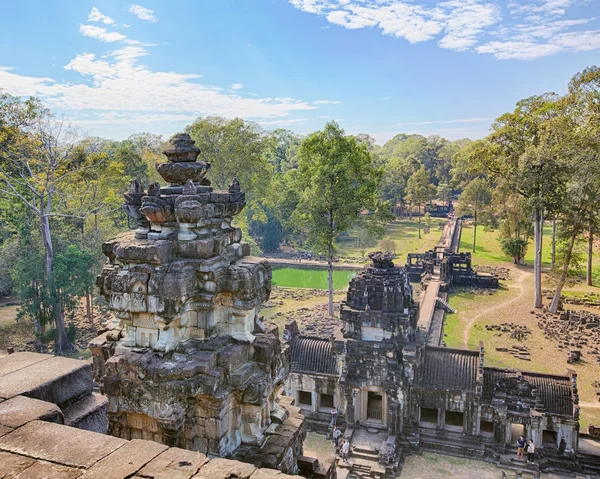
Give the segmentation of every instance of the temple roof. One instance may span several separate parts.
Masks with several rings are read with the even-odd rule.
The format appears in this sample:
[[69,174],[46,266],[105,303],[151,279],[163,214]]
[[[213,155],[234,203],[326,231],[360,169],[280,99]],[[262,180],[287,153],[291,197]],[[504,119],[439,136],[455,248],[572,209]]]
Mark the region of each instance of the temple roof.
[[339,370],[332,342],[326,339],[302,336],[295,337],[291,344],[291,364],[290,368],[292,372],[320,374],[338,376]]
[[[546,413],[568,416],[573,416],[573,394],[571,378],[564,376],[552,375],[529,372],[520,372],[516,370],[492,368],[484,368],[484,397],[491,398],[495,390],[499,389],[503,392],[508,392],[501,389],[508,389],[505,385],[503,388],[501,383],[507,380],[518,381],[520,376],[534,389],[533,393],[540,401]],[[539,405],[536,409],[540,409]]]
[[419,385],[438,389],[461,390],[475,390],[479,353],[475,351],[463,350],[446,348],[426,347],[423,364],[417,379]]

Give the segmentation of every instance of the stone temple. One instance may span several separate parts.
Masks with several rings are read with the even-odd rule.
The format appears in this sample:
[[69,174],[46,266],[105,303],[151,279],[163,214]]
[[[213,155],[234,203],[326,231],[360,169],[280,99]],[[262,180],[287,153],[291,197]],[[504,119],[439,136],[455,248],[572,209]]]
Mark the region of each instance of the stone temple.
[[108,399],[108,430],[111,435],[126,439],[148,439],[214,456],[233,457],[262,466],[293,472],[305,435],[302,416],[289,398],[279,398],[278,391],[286,378],[288,347],[280,343],[277,327],[262,325],[257,313],[261,304],[269,298],[271,286],[271,268],[265,260],[249,257],[250,246],[242,241],[241,229],[231,226],[232,219],[245,207],[245,196],[235,179],[226,192],[215,190],[205,176],[211,165],[197,161],[199,150],[187,134],[174,135],[165,153],[168,162],[157,164],[157,170],[170,186],[150,185],[146,191],[134,180],[126,197],[126,211],[137,223],[137,230],[122,234],[102,245],[107,261],[97,283],[115,316],[111,329],[93,341],[94,371]]
[[514,445],[520,434],[534,441],[546,467],[573,471],[580,470],[584,455],[578,454],[579,422],[577,375],[572,371],[560,376],[486,367],[483,344],[475,351],[432,346],[430,340],[432,325],[423,324],[418,305],[404,269],[395,267],[390,256],[379,253],[371,253],[372,264],[365,267],[350,283],[346,299],[340,309],[341,323],[334,334],[328,337],[300,331],[294,322],[285,329],[291,345],[290,373],[286,382],[286,392],[304,412],[308,429],[326,432],[330,427],[332,407],[338,408],[338,422],[353,446],[350,463],[339,462],[338,467],[357,477],[394,477],[398,472],[404,455],[426,450],[511,464]]

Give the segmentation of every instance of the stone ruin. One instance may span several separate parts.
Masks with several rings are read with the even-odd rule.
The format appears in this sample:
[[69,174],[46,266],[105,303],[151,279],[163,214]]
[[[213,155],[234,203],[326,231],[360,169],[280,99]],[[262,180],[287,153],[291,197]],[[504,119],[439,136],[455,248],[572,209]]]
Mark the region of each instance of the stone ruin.
[[155,166],[169,186],[151,185],[146,190],[135,180],[125,195],[125,210],[136,222],[137,230],[121,234],[102,246],[107,259],[97,283],[115,316],[109,329],[91,343],[95,375],[108,399],[109,434],[126,439],[149,439],[167,445],[198,451],[211,456],[230,457],[287,472],[294,471],[304,437],[303,417],[287,398],[279,398],[278,391],[286,376],[289,352],[280,342],[277,327],[261,323],[257,314],[261,304],[269,299],[271,288],[271,267],[265,259],[251,258],[249,245],[242,241],[242,230],[232,225],[232,220],[245,207],[245,195],[235,179],[226,191],[213,189],[206,177],[210,164],[196,161],[200,152],[187,133],[174,136],[164,152],[168,160]]

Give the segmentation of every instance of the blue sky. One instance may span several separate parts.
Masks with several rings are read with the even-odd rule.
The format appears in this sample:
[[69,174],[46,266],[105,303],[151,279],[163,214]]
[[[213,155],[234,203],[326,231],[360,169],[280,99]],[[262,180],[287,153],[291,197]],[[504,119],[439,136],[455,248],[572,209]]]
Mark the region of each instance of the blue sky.
[[86,133],[119,140],[141,130],[170,136],[201,115],[238,116],[258,122],[266,129],[287,128],[302,134],[321,128],[327,120],[335,119],[350,133],[370,133],[380,144],[399,132],[443,135],[450,139],[484,137],[494,118],[513,108],[518,99],[548,91],[563,93],[572,74],[600,61],[600,0],[218,0],[143,0],[143,5],[113,0],[19,0],[3,4],[4,27],[0,30],[0,88],[14,95],[39,95],[52,109],[79,124]]

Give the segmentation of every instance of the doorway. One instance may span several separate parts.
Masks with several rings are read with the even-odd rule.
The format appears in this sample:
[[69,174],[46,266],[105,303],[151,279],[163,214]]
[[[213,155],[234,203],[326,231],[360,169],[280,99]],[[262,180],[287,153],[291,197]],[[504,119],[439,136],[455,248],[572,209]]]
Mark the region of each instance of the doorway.
[[372,391],[368,391],[367,398],[367,420],[383,421],[383,399],[382,394]]

